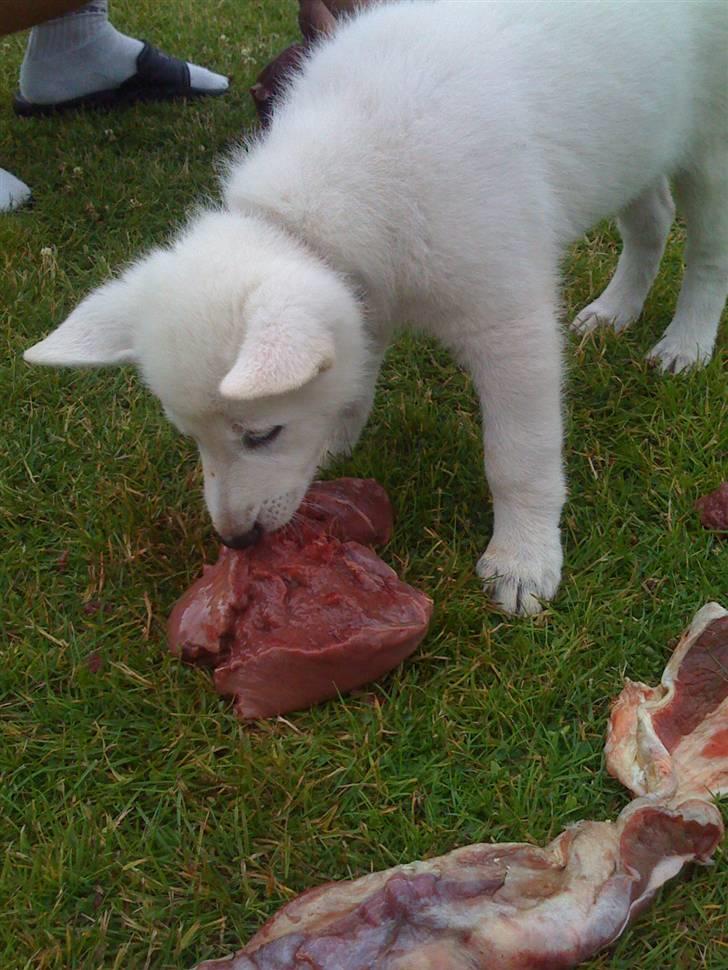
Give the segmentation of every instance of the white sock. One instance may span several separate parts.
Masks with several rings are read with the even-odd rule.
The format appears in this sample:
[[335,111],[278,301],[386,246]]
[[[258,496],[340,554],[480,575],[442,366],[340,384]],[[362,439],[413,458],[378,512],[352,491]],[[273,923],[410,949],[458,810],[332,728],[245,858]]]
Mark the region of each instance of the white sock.
[[4,169],[0,168],[0,212],[9,211],[19,207],[29,200],[31,195],[31,191],[28,186],[19,179]]
[[[93,0],[82,8],[33,28],[30,35],[20,73],[20,93],[25,99],[38,104],[52,104],[115,88],[136,73],[136,60],[143,47],[142,42],[119,32],[108,22],[108,0]],[[229,86],[226,78],[194,64],[188,64],[192,89],[205,92],[222,92]]]

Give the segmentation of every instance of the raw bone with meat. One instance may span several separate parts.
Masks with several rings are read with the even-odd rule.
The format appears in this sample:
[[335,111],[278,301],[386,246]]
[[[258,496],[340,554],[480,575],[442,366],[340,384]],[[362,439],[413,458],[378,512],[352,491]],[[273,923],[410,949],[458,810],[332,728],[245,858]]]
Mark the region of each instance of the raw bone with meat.
[[200,964],[197,970],[486,970],[557,970],[574,966],[614,941],[666,881],[691,862],[708,863],[723,834],[722,818],[712,797],[728,791],[728,612],[713,602],[701,608],[679,643],[656,689],[628,681],[612,710],[606,746],[607,769],[637,795],[614,822],[583,821],[571,826],[545,848],[516,843],[472,845],[428,861],[399,866],[351,881],[326,884],[305,893],[281,909],[236,955]]

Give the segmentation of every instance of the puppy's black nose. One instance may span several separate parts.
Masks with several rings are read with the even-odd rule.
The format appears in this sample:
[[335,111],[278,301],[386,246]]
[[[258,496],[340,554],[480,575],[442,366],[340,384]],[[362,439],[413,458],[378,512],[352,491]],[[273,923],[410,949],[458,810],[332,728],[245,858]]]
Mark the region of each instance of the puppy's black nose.
[[220,535],[219,537],[224,545],[233,549],[243,549],[255,545],[259,540],[263,533],[262,527],[257,523],[247,532],[231,536],[226,536]]

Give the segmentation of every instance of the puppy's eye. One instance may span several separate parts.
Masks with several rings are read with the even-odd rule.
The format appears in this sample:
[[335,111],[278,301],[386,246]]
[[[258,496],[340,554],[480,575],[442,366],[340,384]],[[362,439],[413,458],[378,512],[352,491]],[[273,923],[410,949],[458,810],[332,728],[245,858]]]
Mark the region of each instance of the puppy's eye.
[[269,444],[276,439],[282,430],[283,426],[279,425],[264,431],[247,431],[243,433],[242,438],[243,443],[246,448],[253,449]]

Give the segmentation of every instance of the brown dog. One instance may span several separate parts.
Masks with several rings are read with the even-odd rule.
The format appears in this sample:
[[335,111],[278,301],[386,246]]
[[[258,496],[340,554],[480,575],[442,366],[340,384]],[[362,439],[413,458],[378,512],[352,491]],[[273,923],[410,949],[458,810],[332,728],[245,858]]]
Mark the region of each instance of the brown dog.
[[299,26],[305,43],[292,45],[287,48],[265,67],[250,90],[261,124],[267,125],[270,120],[276,98],[284,88],[289,78],[300,64],[307,45],[313,43],[320,37],[332,33],[335,27],[337,17],[368,5],[374,0],[299,0]]

